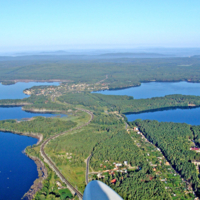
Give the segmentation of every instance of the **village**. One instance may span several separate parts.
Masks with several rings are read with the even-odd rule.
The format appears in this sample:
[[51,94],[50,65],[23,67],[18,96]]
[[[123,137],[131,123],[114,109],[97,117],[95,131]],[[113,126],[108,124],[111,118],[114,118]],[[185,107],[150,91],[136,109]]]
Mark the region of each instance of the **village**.
[[42,95],[46,96],[54,94],[54,96],[56,96],[58,97],[69,92],[78,91],[78,92],[85,91],[90,91],[104,90],[109,89],[108,86],[109,85],[105,83],[101,83],[99,82],[95,84],[78,83],[80,84],[66,83],[62,83],[58,86],[43,86],[33,87],[29,89],[24,90],[24,93],[28,95],[29,95],[33,94],[37,96]]
[[[182,196],[182,192],[187,194],[190,193],[194,194],[191,184],[190,184],[182,178],[180,176],[173,168],[163,155],[160,149],[148,141],[143,134],[139,130],[136,126],[132,128],[127,128],[127,131],[133,141],[143,152],[148,162],[155,174],[160,180],[164,185],[165,189],[169,191],[173,199],[178,199]],[[109,176],[110,184],[117,184],[117,180],[118,180],[117,176],[120,172],[122,181],[124,176],[128,176],[132,172],[136,172],[141,170],[140,166],[131,166],[129,161],[117,162],[113,162],[106,160],[100,164],[98,172],[90,172],[89,180],[95,179],[102,180],[106,179],[107,181]],[[200,162],[196,163],[193,164],[200,164]],[[196,197],[195,200],[199,200]],[[149,178],[152,180],[152,177]],[[182,187],[182,191],[181,190]]]

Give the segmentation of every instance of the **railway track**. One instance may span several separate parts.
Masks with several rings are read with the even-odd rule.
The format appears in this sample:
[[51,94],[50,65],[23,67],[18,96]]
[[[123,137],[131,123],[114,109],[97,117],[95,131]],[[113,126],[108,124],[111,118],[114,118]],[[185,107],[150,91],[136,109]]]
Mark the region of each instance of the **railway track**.
[[82,199],[83,195],[83,194],[78,191],[77,189],[72,186],[68,180],[67,180],[56,166],[55,164],[45,152],[44,149],[47,144],[52,140],[56,138],[69,132],[83,128],[83,127],[88,125],[93,119],[93,117],[94,117],[92,112],[88,110],[78,108],[78,110],[80,110],[89,114],[90,116],[90,120],[86,123],[80,126],[67,131],[62,133],[60,133],[51,137],[42,143],[41,147],[40,148],[40,152],[45,161],[52,169],[58,176],[62,181],[64,183],[67,185],[71,192],[73,192],[80,198],[78,199]]

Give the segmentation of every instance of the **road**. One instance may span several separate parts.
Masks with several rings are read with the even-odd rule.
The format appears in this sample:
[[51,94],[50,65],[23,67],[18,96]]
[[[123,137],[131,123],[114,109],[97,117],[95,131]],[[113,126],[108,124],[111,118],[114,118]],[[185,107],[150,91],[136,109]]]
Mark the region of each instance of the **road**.
[[89,167],[90,157],[91,159],[92,154],[90,154],[86,160],[86,174],[85,179],[86,185],[87,185],[89,181],[88,181]]
[[83,127],[88,125],[93,119],[93,113],[91,111],[79,108],[77,108],[77,109],[87,113],[90,115],[90,120],[86,123],[80,126],[67,131],[62,133],[60,133],[51,137],[42,143],[41,147],[40,148],[40,152],[45,161],[55,173],[56,173],[63,183],[65,183],[72,193],[76,194],[79,198],[80,199],[82,199],[83,195],[75,188],[70,184],[68,180],[67,180],[56,166],[54,162],[51,159],[45,152],[44,149],[47,144],[52,140],[60,136],[72,131],[80,129]]
[[108,75],[106,75],[106,78],[102,80],[97,82],[96,84],[99,84],[107,79],[108,79]]

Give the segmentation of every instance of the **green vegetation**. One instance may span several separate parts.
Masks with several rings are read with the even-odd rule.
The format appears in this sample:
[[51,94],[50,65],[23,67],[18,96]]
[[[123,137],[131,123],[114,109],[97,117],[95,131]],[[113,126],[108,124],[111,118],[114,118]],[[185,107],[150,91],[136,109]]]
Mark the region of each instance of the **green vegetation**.
[[142,134],[138,134],[136,131],[130,130],[128,131],[131,136],[131,137],[134,142],[142,152],[150,166],[152,167],[154,172],[155,172],[156,176],[165,186],[165,190],[171,195],[172,199],[194,199],[193,190],[192,192],[191,188],[187,188],[187,184],[186,184],[172,167],[171,167],[158,148],[150,143],[144,138]]
[[197,144],[200,148],[200,126],[192,126],[191,130],[192,130],[194,134],[194,138],[195,144]]
[[190,128],[192,126],[185,124],[171,123],[154,121],[144,120],[145,121],[137,120],[134,124],[136,123],[137,125],[150,142],[151,142],[160,148],[166,158],[171,164],[181,175],[184,179],[190,182],[192,186],[198,194],[200,191],[200,184],[197,172],[194,164],[191,163],[192,160],[200,160],[200,155],[195,152],[190,150],[191,144],[191,140],[193,140],[193,133]]
[[77,56],[75,61],[66,56],[55,56],[32,56],[3,59],[0,62],[0,81],[5,81],[17,79],[47,80],[54,79],[70,80],[79,83],[95,83],[103,79],[108,75],[108,79],[104,82],[109,84],[109,88],[119,88],[138,85],[142,82],[151,81],[181,81],[185,80],[199,82],[200,71],[199,67],[200,63],[200,58],[196,56],[180,58],[138,58],[104,59],[98,56],[98,58],[82,59]]
[[[102,142],[97,146],[95,147],[91,161],[91,165],[94,170],[98,172],[101,165],[105,170],[114,168],[112,162],[118,162],[123,163],[123,161],[127,161],[131,166],[138,170],[131,171],[127,174],[118,173],[114,173],[114,175],[109,175],[104,179],[102,179],[106,184],[110,186],[116,191],[125,199],[171,199],[170,195],[165,191],[164,186],[156,177],[141,151],[133,142],[130,137],[125,130],[121,130],[121,131],[114,135],[108,139]],[[115,178],[117,180],[116,184],[112,185],[111,180]]]
[[52,118],[38,117],[34,117],[36,118],[32,118],[32,120],[28,121],[24,121],[18,122],[15,120],[6,120],[0,121],[0,129],[3,131],[8,131],[22,133],[26,133],[27,135],[32,134],[43,134],[44,138],[44,139],[49,137],[49,136],[57,134],[65,131],[68,130],[73,127],[76,126],[77,123],[70,121],[71,120],[64,121],[57,118]]
[[13,81],[4,81],[3,80],[2,85],[12,85],[16,83]]
[[[8,83],[15,79],[26,79],[41,80],[60,79],[68,82],[58,87],[41,86],[32,88],[26,92],[31,93],[31,97],[20,100],[0,100],[0,105],[26,105],[22,108],[31,111],[37,110],[64,113],[72,113],[66,118],[51,118],[37,117],[27,121],[4,120],[0,122],[0,129],[17,133],[36,134],[43,134],[44,140],[55,134],[67,131],[74,127],[82,125],[90,119],[89,115],[76,109],[85,108],[94,112],[94,119],[90,124],[78,130],[71,131],[49,142],[44,150],[51,158],[62,173],[81,193],[85,189],[85,160],[91,153],[90,172],[103,174],[101,180],[111,187],[125,199],[195,199],[188,185],[178,176],[177,172],[190,183],[199,196],[200,188],[198,172],[192,161],[200,159],[200,155],[188,149],[195,143],[200,146],[200,126],[191,126],[186,124],[162,123],[155,121],[144,121],[138,120],[130,124],[131,128],[136,124],[152,144],[147,142],[143,137],[132,130],[125,130],[124,117],[122,113],[137,113],[160,109],[185,108],[200,106],[200,97],[185,95],[172,95],[147,99],[137,99],[127,96],[92,94],[91,91],[102,87],[119,88],[140,85],[141,82],[152,81],[188,81],[199,82],[200,68],[200,57],[182,58],[127,59],[101,59],[95,60],[67,59],[61,56],[33,56],[26,59],[22,57],[0,61],[0,80]],[[45,164],[48,171],[48,178],[43,181],[43,187],[35,196],[35,200],[50,199],[68,199],[73,197],[65,185],[58,186],[59,179],[53,171]],[[40,146],[27,147],[26,152],[30,155],[38,157],[42,160],[40,153]],[[113,170],[116,162],[123,164],[119,169]],[[92,174],[89,179],[97,179],[97,175]],[[116,183],[111,183],[112,179],[116,179]],[[128,165],[124,165],[124,161],[128,161]],[[172,166],[168,165],[167,160]],[[156,148],[160,148],[161,152]]]
[[[73,185],[78,187],[79,191],[83,192],[85,187],[85,166],[86,168],[85,159],[92,153],[94,146],[98,145],[99,142],[108,138],[121,126],[123,125],[123,122],[114,115],[104,115],[95,116],[94,121],[89,125],[79,130],[74,131],[70,134],[65,135],[61,136],[50,142],[46,148],[46,152],[50,155],[52,159],[63,173]],[[99,119],[100,121],[103,119],[107,119],[108,124],[103,122],[100,124],[98,123]]]
[[133,97],[126,96],[108,95],[97,94],[85,93],[69,93],[58,98],[60,102],[65,102],[76,105],[82,105],[95,111],[103,111],[106,106],[108,111],[117,111],[120,113],[135,113],[148,111],[157,109],[165,109],[181,107],[183,108],[187,108],[191,106],[200,106],[200,97],[198,96],[184,95],[168,95],[164,97],[159,97],[147,99],[133,99]]
[[60,186],[64,189],[58,189],[58,185],[56,184],[63,185],[60,182],[60,180],[54,172],[47,166],[46,167],[48,170],[48,177],[43,182],[43,186],[42,188],[36,195],[33,199],[36,200],[51,200],[53,199],[58,200],[62,200],[71,199],[73,196],[70,191],[66,188],[65,187],[67,186]]

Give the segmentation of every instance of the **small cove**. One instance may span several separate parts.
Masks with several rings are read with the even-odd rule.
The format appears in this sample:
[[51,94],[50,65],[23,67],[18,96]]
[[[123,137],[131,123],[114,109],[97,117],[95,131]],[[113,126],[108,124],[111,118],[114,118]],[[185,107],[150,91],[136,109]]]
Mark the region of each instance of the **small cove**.
[[29,96],[25,94],[22,92],[26,89],[30,88],[34,86],[39,86],[43,85],[50,86],[52,85],[57,86],[61,83],[57,82],[27,82],[29,83],[21,82],[17,82],[16,84],[10,85],[2,85],[0,82],[0,99],[21,99],[26,98]]

